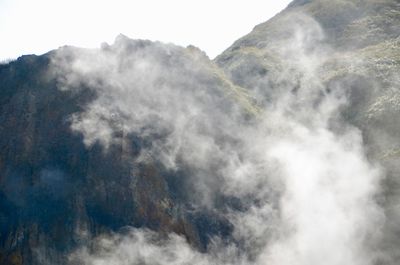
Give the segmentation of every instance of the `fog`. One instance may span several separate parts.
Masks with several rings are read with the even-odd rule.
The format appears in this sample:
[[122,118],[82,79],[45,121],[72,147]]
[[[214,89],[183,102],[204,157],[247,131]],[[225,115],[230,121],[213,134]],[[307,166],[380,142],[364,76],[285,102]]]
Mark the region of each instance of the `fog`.
[[[335,49],[324,43],[324,32],[316,21],[304,15],[297,15],[288,20],[286,25],[290,30],[287,38],[266,47],[279,56],[282,70],[252,82],[265,85],[251,90],[233,84],[228,78],[203,52],[193,47],[186,48],[157,42],[134,41],[120,35],[113,45],[105,45],[99,50],[81,50],[65,47],[53,55],[53,70],[64,90],[91,89],[97,97],[86,106],[84,111],[71,116],[71,130],[83,135],[85,144],[89,147],[96,143],[102,144],[105,153],[112,144],[124,144],[129,134],[151,142],[143,147],[137,159],[145,162],[158,161],[170,170],[191,172],[186,176],[196,191],[191,196],[196,205],[216,210],[215,198],[222,195],[235,197],[246,206],[241,209],[230,208],[222,213],[233,225],[232,238],[227,242],[220,238],[213,238],[206,252],[200,252],[179,235],[171,234],[166,237],[145,229],[128,229],[110,236],[104,235],[94,240],[95,249],[83,248],[70,255],[71,264],[200,264],[337,265],[341,264],[358,265],[374,264],[381,255],[378,243],[382,235],[380,231],[385,219],[383,212],[376,200],[381,192],[380,184],[384,177],[384,170],[367,159],[360,130],[340,118],[340,110],[348,104],[348,87],[344,84],[337,84],[334,90],[328,90],[321,79],[320,69]],[[274,84],[273,88],[265,84]]]

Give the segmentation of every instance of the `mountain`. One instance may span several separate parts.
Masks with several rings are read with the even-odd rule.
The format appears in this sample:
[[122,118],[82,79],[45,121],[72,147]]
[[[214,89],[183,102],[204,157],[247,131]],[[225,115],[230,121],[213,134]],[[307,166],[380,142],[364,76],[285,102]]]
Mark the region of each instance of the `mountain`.
[[103,44],[100,49],[84,49],[66,46],[40,56],[25,55],[0,67],[0,264],[294,264],[319,264],[324,260],[330,264],[397,264],[400,226],[398,206],[400,202],[400,93],[400,3],[396,0],[295,0],[284,10],[237,41],[213,61],[197,48],[132,39],[119,35],[113,45]]
[[298,1],[291,2],[287,8],[269,21],[256,26],[252,32],[238,40],[214,60],[235,84],[245,87],[250,91],[259,89],[263,85],[278,87],[282,85],[280,70],[294,68],[294,58],[303,64],[302,58],[322,49],[328,51],[317,54],[323,57],[316,71],[327,90],[334,90],[336,85],[346,86],[350,102],[343,111],[346,119],[361,129],[368,144],[373,146],[370,151],[376,156],[381,155],[389,160],[396,159],[396,146],[398,146],[398,100],[398,75],[400,64],[399,50],[400,40],[400,3],[396,1],[312,1]]
[[[173,76],[188,75],[194,80],[191,89],[198,89],[202,94],[206,88],[213,96],[215,108],[228,108],[233,103],[221,96],[222,91],[212,91],[228,85],[214,71],[212,64],[204,54],[194,48],[185,48],[146,41],[134,41],[120,35],[113,46],[105,47],[99,52],[68,47],[40,56],[28,55],[1,67],[0,72],[2,88],[1,97],[1,199],[1,264],[43,264],[40,259],[35,261],[37,248],[43,249],[46,259],[50,257],[50,264],[63,264],[66,258],[58,253],[66,253],[92,236],[120,229],[126,226],[140,227],[144,226],[157,231],[174,232],[184,235],[192,243],[202,249],[207,245],[209,235],[229,233],[231,228],[218,214],[211,211],[192,209],[186,193],[182,173],[170,170],[149,155],[137,160],[143,149],[153,144],[153,138],[162,139],[168,132],[147,131],[150,135],[143,137],[121,130],[114,133],[115,141],[106,148],[98,140],[89,146],[85,146],[83,136],[71,130],[72,118],[74,114],[82,112],[97,96],[91,84],[79,84],[77,89],[63,90],[62,75],[51,73],[55,55],[67,58],[71,64],[75,53],[95,61],[97,56],[117,56],[119,61],[129,64],[129,60],[154,56],[160,67],[177,72]],[[171,80],[155,80],[161,83],[170,83],[181,90],[188,83],[176,84],[171,75]],[[117,126],[118,109],[113,115],[101,118]],[[101,130],[102,124],[97,122],[95,130]],[[126,65],[125,74],[130,74],[131,69]],[[196,65],[198,69],[188,69],[188,65]],[[140,81],[138,76],[135,81]]]
[[[292,82],[291,87],[298,87],[298,76],[305,75],[293,64],[299,64],[306,68],[316,60],[317,64],[313,70],[320,80],[325,91],[331,93],[339,88],[346,92],[346,102],[340,112],[341,119],[351,124],[361,131],[368,158],[383,167],[386,175],[380,184],[384,194],[379,200],[383,206],[386,219],[381,244],[392,260],[389,262],[383,258],[390,265],[400,258],[394,249],[400,244],[398,236],[399,231],[398,212],[400,185],[399,149],[400,145],[399,84],[400,60],[400,2],[388,0],[378,1],[359,1],[355,0],[347,1],[300,1],[293,2],[283,11],[269,21],[256,26],[252,32],[238,40],[215,60],[233,82],[246,88],[251,91],[258,91],[263,87],[281,89],[288,82]],[[270,90],[266,93],[267,104],[273,103],[275,93]],[[312,58],[314,52],[318,58]],[[287,76],[297,76],[292,78]]]

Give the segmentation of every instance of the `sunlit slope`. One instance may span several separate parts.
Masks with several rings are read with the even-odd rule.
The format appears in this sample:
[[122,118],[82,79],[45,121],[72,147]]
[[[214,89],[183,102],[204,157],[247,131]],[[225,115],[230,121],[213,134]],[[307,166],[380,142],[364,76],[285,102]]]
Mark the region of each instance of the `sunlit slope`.
[[[400,174],[400,37],[400,2],[395,0],[298,0],[291,3],[287,8],[270,20],[255,27],[249,34],[238,40],[214,60],[235,83],[247,88],[266,108],[273,102],[279,90],[292,90],[295,98],[298,90],[308,85],[297,82],[295,76],[311,75],[313,81],[317,80],[322,94],[343,94],[345,100],[338,118],[349,122],[360,129],[369,158],[382,166],[387,175],[382,184],[384,206],[388,221],[384,228],[383,246],[395,257],[399,258],[394,247],[400,243],[395,234],[400,231],[398,219],[399,214]],[[330,123],[332,129],[340,131],[344,129],[335,127],[335,120]]]
[[[384,145],[380,139],[377,148],[383,153],[395,146],[400,145],[397,135],[398,127],[394,124],[400,124],[397,99],[399,92],[400,52],[400,2],[393,0],[369,0],[365,1],[347,0],[324,1],[324,0],[298,1],[293,2],[283,11],[270,20],[255,27],[252,32],[237,41],[223,53],[214,60],[235,83],[247,88],[251,91],[263,91],[267,96],[272,97],[270,90],[282,85],[282,71],[291,71],[294,62],[302,64],[300,57],[318,51],[321,56],[318,60],[318,78],[328,88],[339,84],[345,86],[349,94],[349,107],[345,111],[348,118],[367,131],[374,130],[375,126],[381,128],[383,123],[387,133],[394,136],[394,140]],[[373,123],[378,122],[379,126]]]

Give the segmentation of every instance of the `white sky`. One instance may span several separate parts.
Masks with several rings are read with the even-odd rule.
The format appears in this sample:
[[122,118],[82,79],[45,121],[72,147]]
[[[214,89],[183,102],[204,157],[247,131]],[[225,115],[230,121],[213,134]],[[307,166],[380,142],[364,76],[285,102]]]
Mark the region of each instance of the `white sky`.
[[291,0],[140,0],[13,0],[0,0],[0,60],[15,58],[23,54],[41,54],[64,45],[72,45],[82,47],[99,47],[102,42],[112,43],[119,32],[133,39],[147,39],[173,43],[184,46],[192,44],[200,48],[213,58],[227,48],[237,39],[251,31],[254,26],[267,20],[287,6]]

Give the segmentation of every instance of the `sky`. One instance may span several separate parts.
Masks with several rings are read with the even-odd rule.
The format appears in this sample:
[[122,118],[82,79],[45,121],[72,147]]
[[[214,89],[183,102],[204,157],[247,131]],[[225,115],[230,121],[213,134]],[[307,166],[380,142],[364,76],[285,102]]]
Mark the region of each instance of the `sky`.
[[116,36],[120,33],[134,39],[149,39],[186,46],[190,44],[195,45],[207,53],[209,57],[213,58],[230,46],[234,41],[251,31],[254,26],[267,20],[286,7],[292,1],[288,0],[204,0],[200,1],[186,0],[130,0],[115,0],[111,1],[87,0],[0,0],[0,60],[14,59],[23,54],[41,54],[64,45],[70,45],[89,48],[99,47],[102,42],[113,43]]

